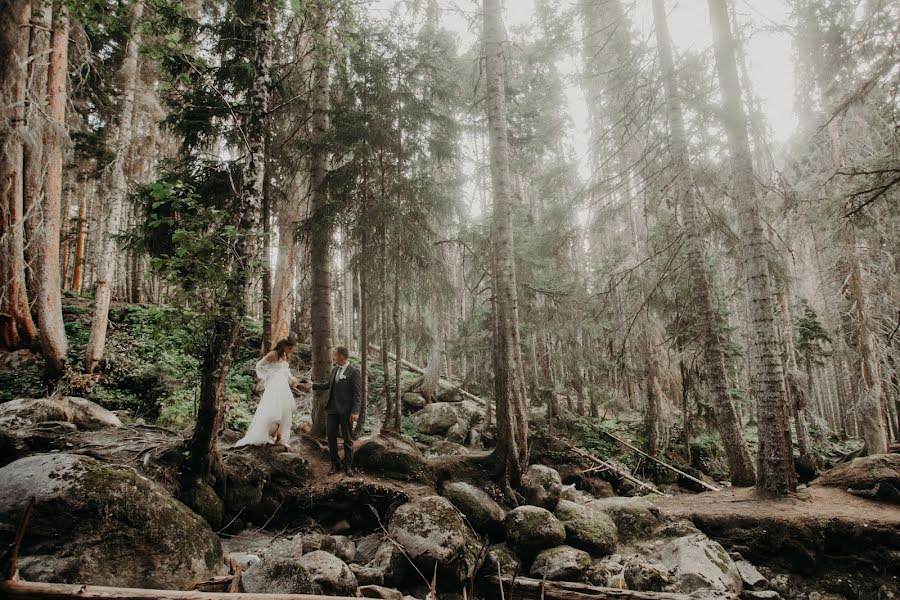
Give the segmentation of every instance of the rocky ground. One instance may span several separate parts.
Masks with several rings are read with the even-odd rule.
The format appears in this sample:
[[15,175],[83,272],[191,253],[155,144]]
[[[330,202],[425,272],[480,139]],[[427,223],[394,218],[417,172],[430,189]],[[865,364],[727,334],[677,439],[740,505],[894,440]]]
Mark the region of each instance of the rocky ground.
[[[129,426],[98,405],[79,399],[14,401],[0,406],[0,544],[8,543],[30,497],[37,501],[21,551],[20,570],[26,580],[180,589],[222,589],[239,574],[241,589],[250,592],[286,592],[393,599],[487,597],[518,595],[549,600],[601,597],[612,589],[644,594],[643,598],[679,598],[678,594],[717,598],[824,600],[829,597],[895,599],[900,568],[900,511],[891,491],[900,488],[900,455],[864,458],[829,472],[789,501],[759,500],[749,489],[641,498],[633,486],[567,458],[528,467],[518,506],[510,506],[486,469],[482,407],[447,388],[445,401],[426,405],[411,393],[404,400],[421,442],[391,433],[359,439],[356,452],[360,476],[327,476],[326,452],[319,441],[300,435],[290,451],[272,448],[229,448],[239,434],[225,431],[221,439],[226,478],[219,490],[198,487],[185,505],[175,499],[181,434],[153,426]],[[543,456],[567,456],[562,447],[544,451]]]

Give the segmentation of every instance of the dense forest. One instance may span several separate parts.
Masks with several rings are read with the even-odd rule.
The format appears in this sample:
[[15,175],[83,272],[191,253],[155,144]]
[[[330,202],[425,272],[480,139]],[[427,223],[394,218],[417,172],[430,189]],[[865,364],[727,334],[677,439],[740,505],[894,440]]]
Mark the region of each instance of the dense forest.
[[[221,533],[275,522],[298,530],[301,517],[323,522],[329,500],[395,523],[413,503],[448,498],[483,533],[447,481],[482,482],[505,515],[505,540],[529,566],[541,548],[513,541],[511,514],[535,504],[560,514],[566,483],[582,489],[589,474],[612,483],[616,496],[749,488],[748,502],[768,503],[809,493],[814,478],[853,459],[885,461],[864,487],[873,497],[897,501],[900,484],[900,82],[900,6],[887,0],[570,0],[405,0],[401,2],[328,0],[0,0],[0,440],[5,468],[56,452],[138,470]],[[335,347],[346,347],[361,376],[360,406],[353,413],[361,487],[317,483],[320,502],[280,510],[302,487],[290,474],[322,463],[332,392],[293,387],[293,431],[302,441],[284,450],[232,447],[250,425],[262,392],[253,373],[281,339],[297,349],[287,357],[293,378],[336,384],[345,376]],[[845,597],[896,597],[897,514],[876,541],[857,531],[852,553],[878,572],[878,587],[835,592]],[[181,589],[198,574],[133,579],[31,566],[29,580]],[[792,81],[791,131],[775,133],[759,61],[790,65]],[[482,597],[444,558],[407,556],[418,570]],[[553,576],[531,573],[595,588],[546,591],[549,600],[601,597],[611,578]],[[375,474],[419,472],[442,496],[397,491]],[[27,496],[0,489],[4,535],[14,532]],[[683,582],[656,586],[624,585],[638,600],[694,591]],[[357,588],[256,587],[245,591],[353,596]],[[755,38],[769,34],[789,40],[789,55],[759,53]],[[242,488],[262,471],[269,474],[252,503]],[[563,538],[590,558],[613,553]],[[826,567],[826,543],[806,574]],[[702,17],[685,34],[683,10]],[[583,462],[574,480],[560,465]],[[31,527],[52,528],[52,510]],[[441,584],[419,571],[433,596]],[[690,35],[712,43],[683,44]]]

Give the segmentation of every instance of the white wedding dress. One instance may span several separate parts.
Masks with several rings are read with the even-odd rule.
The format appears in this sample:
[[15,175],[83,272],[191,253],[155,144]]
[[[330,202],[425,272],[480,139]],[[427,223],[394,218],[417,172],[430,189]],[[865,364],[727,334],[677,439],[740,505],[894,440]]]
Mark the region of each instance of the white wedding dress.
[[264,392],[245,436],[235,444],[235,447],[247,445],[261,445],[274,443],[275,439],[272,433],[277,425],[280,436],[280,442],[286,445],[290,439],[292,423],[292,413],[295,406],[294,398],[290,386],[291,374],[288,363],[284,361],[270,362],[263,358],[256,363],[255,372],[264,385]]

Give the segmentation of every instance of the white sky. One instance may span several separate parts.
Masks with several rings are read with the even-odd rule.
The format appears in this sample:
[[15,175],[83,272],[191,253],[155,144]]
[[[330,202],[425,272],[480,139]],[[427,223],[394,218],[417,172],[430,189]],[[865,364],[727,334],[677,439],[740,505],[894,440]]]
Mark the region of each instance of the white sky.
[[[755,94],[759,98],[776,146],[788,139],[795,129],[793,54],[790,37],[781,26],[788,25],[789,11],[785,0],[732,0],[740,22],[748,25],[749,38],[746,43],[746,59]],[[669,27],[678,53],[698,53],[707,51],[713,45],[706,0],[666,0]],[[480,32],[480,0],[438,0],[441,11],[441,26],[457,34],[463,49],[477,42]],[[509,30],[530,23],[534,13],[534,0],[505,0],[505,22]],[[574,83],[567,89],[568,110],[574,124],[587,122],[586,104],[581,87]],[[651,0],[638,0],[634,14],[635,26],[645,38],[653,41]],[[579,159],[582,175],[587,175],[588,141],[586,128],[575,126],[569,133],[571,144]],[[403,11],[392,14],[398,5],[398,0],[371,0],[369,7],[374,15],[384,18],[402,18]],[[558,66],[565,75],[573,75],[577,67],[574,60]],[[575,0],[559,0],[567,3]]]

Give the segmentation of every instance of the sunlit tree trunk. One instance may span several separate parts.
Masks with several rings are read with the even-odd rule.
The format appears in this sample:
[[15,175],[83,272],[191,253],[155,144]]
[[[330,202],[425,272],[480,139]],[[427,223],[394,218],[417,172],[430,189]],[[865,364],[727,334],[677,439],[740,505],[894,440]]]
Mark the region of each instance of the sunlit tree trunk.
[[497,446],[495,452],[502,468],[505,481],[518,487],[525,464],[522,458],[527,455],[527,424],[518,421],[525,412],[525,400],[519,360],[517,310],[514,239],[512,221],[512,203],[504,80],[504,52],[505,34],[502,23],[500,0],[483,0],[485,74],[487,85],[487,107],[489,128],[491,179],[493,198],[493,219],[494,285],[496,300],[497,328],[498,343],[495,349],[498,355],[495,376],[495,399],[497,406]]
[[44,154],[46,161],[46,172],[42,200],[42,222],[40,230],[37,262],[33,267],[37,290],[35,309],[40,327],[41,344],[47,379],[53,383],[64,374],[68,346],[62,314],[60,265],[59,261],[63,172],[63,145],[67,137],[65,120],[66,116],[69,26],[68,10],[65,3],[58,2],[53,18],[48,73],[48,121],[44,130]]
[[716,64],[723,101],[723,117],[731,156],[734,187],[744,245],[744,259],[751,318],[751,356],[758,417],[758,490],[771,495],[782,495],[792,492],[796,486],[796,474],[794,470],[784,376],[778,341],[774,297],[766,253],[767,242],[763,229],[749,143],[746,116],[743,109],[735,59],[735,47],[725,0],[708,0],[710,18],[713,30]]
[[669,128],[670,150],[676,175],[674,189],[681,206],[688,253],[688,261],[693,287],[693,300],[702,334],[703,356],[708,375],[718,429],[723,440],[732,483],[739,486],[752,486],[755,482],[755,472],[747,444],[743,437],[740,420],[730,395],[721,336],[704,248],[696,198],[691,179],[681,101],[676,84],[671,40],[667,25],[663,0],[653,0],[653,6],[658,46],[662,68]]
[[[328,121],[330,78],[330,66],[329,61],[331,4],[330,0],[318,0],[315,6],[313,27],[315,44],[312,76],[310,144],[312,148],[310,159],[310,217],[315,224],[309,237],[310,251],[310,312],[311,328],[312,376],[315,381],[325,381],[330,374],[332,345],[333,323],[331,270],[330,252],[332,232],[331,220],[328,212],[325,182],[328,159],[325,136],[329,125]],[[319,391],[315,395],[312,411],[312,434],[321,437],[325,432],[325,392]]]
[[35,345],[38,335],[30,312],[25,277],[24,225],[23,136],[25,128],[29,26],[32,5],[30,0],[1,0],[0,13],[5,16],[0,20],[0,347],[12,350]]
[[271,304],[271,339],[273,343],[288,336],[290,332],[290,325],[294,310],[296,289],[294,278],[303,249],[296,235],[298,224],[307,217],[307,205],[305,201],[307,190],[306,179],[295,183],[287,202],[278,208],[278,250]]
[[90,337],[85,350],[84,373],[92,374],[103,357],[106,341],[110,303],[117,256],[115,237],[119,232],[128,189],[125,173],[125,165],[132,142],[134,105],[139,73],[139,51],[141,43],[140,24],[143,14],[143,3],[137,1],[131,5],[129,15],[131,22],[131,35],[120,72],[120,78],[123,88],[119,109],[119,126],[113,150],[114,156],[111,167],[110,188],[103,225],[102,240],[97,246],[99,251],[94,296],[94,305]]

